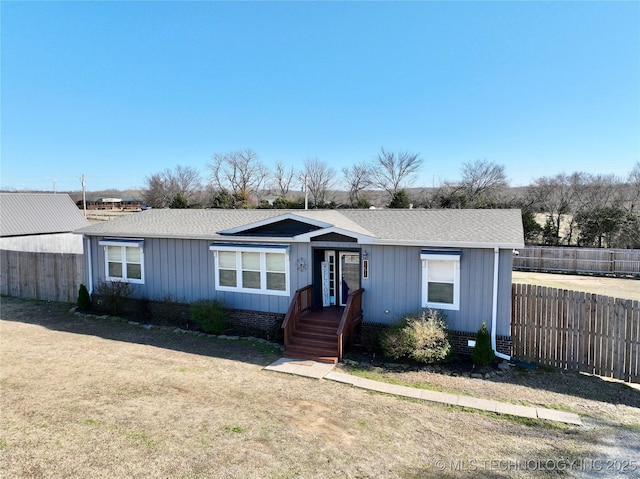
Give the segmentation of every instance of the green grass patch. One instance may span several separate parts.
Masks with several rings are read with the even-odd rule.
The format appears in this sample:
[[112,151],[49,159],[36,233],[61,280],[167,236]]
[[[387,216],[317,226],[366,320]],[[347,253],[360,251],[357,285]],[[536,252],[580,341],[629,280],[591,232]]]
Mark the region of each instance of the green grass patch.
[[153,440],[150,436],[143,432],[132,432],[130,433],[126,433],[126,437],[131,440],[137,443],[146,447],[154,447],[160,444],[162,442],[159,440]]
[[224,431],[239,434],[245,433],[246,429],[240,426],[234,426],[228,425],[224,427]]

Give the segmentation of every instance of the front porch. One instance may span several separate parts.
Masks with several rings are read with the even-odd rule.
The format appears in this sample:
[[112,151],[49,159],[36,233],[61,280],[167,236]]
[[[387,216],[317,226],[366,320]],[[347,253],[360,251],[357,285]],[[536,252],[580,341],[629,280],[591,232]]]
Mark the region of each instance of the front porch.
[[336,363],[341,360],[345,350],[351,347],[354,330],[362,323],[362,297],[364,290],[361,288],[349,294],[346,306],[342,307],[332,306],[312,311],[312,286],[310,285],[296,291],[282,326],[284,330],[284,343],[285,347],[284,356],[293,358],[308,359],[325,362]]

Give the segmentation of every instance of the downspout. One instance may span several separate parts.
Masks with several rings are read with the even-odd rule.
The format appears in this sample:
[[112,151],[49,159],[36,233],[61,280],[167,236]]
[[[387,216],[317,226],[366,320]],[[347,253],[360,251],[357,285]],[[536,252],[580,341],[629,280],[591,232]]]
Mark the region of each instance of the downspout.
[[84,236],[86,242],[87,248],[86,247],[87,253],[85,256],[85,259],[88,260],[87,268],[88,274],[88,291],[90,295],[93,293],[93,282],[92,265],[91,242],[91,237]]
[[498,308],[498,297],[499,263],[499,248],[494,246],[494,272],[493,283],[492,314],[491,337],[491,346],[495,353],[496,357],[506,360],[510,360],[510,356],[504,354],[497,351],[496,331]]

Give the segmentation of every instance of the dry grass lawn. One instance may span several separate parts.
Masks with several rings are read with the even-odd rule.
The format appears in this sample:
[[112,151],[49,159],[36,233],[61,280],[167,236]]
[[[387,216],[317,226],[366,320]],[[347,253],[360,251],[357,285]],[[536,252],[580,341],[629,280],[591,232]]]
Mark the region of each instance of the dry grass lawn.
[[[637,475],[640,438],[640,392],[626,386],[580,375],[523,371],[492,381],[417,373],[398,373],[393,379],[519,403],[527,402],[579,412],[586,425],[581,427],[523,420],[396,398],[338,384],[265,371],[263,367],[279,357],[272,351],[249,342],[216,340],[69,314],[67,305],[2,298],[0,330],[0,385],[1,389],[0,466],[2,477],[21,478],[415,478],[444,477],[580,477],[597,473],[587,460],[619,458],[632,463]],[[606,444],[614,438],[618,443],[613,448]]]
[[640,279],[634,279],[616,278],[585,275],[575,275],[514,271],[513,274],[513,283],[531,284],[570,290],[634,300],[640,300]]

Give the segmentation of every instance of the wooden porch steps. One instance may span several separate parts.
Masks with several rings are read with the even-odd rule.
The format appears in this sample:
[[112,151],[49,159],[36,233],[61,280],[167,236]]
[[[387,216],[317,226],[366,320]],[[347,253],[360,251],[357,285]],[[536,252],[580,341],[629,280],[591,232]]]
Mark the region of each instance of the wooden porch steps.
[[341,310],[336,308],[319,310],[305,313],[301,316],[296,328],[294,331],[284,352],[284,356],[294,358],[306,359],[337,364],[339,357],[337,330],[340,322],[341,314]]

